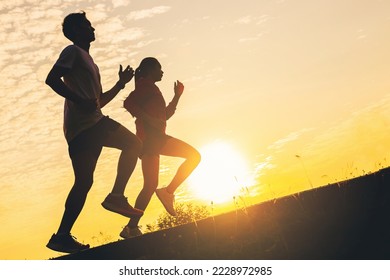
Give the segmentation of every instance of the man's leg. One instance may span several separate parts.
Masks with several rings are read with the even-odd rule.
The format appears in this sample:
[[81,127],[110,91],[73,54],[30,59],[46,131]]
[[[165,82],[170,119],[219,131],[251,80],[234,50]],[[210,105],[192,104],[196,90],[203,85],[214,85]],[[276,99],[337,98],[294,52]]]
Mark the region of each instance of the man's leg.
[[72,164],[74,172],[75,177],[75,181],[73,186],[67,198],[65,205],[65,211],[59,228],[57,233],[61,234],[66,233],[70,233],[71,230],[85,203],[87,195],[93,183],[93,174],[96,166],[97,160],[100,154],[101,148],[98,152],[92,153],[91,151],[81,152],[77,153],[76,155],[72,155]]
[[52,236],[47,246],[50,249],[61,252],[72,253],[89,248],[88,244],[85,245],[78,242],[71,236],[70,232],[82,209],[85,203],[87,195],[93,183],[93,174],[96,166],[97,160],[100,154],[101,148],[95,148],[97,149],[77,152],[71,155],[73,170],[74,170],[75,180],[74,184],[67,198],[65,205],[65,210],[57,233]]

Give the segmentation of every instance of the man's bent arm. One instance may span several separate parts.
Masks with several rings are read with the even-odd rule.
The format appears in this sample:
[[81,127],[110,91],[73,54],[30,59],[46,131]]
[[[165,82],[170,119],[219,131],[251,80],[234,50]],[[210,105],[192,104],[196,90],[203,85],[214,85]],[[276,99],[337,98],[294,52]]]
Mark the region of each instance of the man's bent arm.
[[49,73],[46,79],[45,83],[53,89],[57,94],[76,103],[82,102],[82,99],[78,96],[67,86],[66,85],[61,78],[65,75],[66,75],[69,70],[65,68],[54,66]]
[[56,93],[65,98],[81,106],[84,110],[89,111],[94,111],[97,107],[97,100],[90,100],[84,99],[80,97],[76,94],[63,82],[62,78],[69,70],[62,67],[54,66],[49,73],[46,79],[45,83],[51,87]]

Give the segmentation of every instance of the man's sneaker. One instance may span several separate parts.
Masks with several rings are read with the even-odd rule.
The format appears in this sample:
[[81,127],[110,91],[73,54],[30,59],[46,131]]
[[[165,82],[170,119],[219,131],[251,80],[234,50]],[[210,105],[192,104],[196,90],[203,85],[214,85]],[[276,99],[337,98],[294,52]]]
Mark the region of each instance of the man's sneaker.
[[121,237],[125,239],[126,239],[142,235],[143,234],[139,227],[131,228],[127,225],[123,228],[123,229],[120,234],[120,238]]
[[105,209],[122,215],[129,218],[138,218],[142,216],[144,212],[145,211],[139,210],[141,209],[134,208],[129,204],[126,197],[109,194],[102,203],[102,205]]
[[75,253],[84,250],[91,248],[89,244],[83,244],[77,241],[75,237],[74,237],[70,234],[53,234],[51,238],[46,246],[48,248],[55,251],[67,253]]
[[162,203],[168,213],[173,216],[176,216],[176,212],[174,208],[174,204],[175,196],[167,191],[167,188],[160,188],[155,191],[157,196]]

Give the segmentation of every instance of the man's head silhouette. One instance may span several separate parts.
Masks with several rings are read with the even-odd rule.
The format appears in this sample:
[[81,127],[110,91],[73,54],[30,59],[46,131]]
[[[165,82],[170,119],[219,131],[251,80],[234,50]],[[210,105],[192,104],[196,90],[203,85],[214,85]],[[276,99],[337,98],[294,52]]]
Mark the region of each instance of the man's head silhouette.
[[74,43],[81,40],[91,42],[95,40],[95,36],[94,32],[95,30],[92,26],[90,22],[86,17],[86,12],[81,12],[79,13],[72,13],[66,16],[62,24],[62,29],[64,36]]

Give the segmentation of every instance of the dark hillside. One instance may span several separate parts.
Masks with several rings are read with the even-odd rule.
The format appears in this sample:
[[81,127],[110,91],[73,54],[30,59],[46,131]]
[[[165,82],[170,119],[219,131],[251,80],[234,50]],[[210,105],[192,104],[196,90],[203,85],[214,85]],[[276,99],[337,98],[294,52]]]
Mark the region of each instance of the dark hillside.
[[390,259],[390,167],[371,174],[288,196],[242,209],[166,230],[150,233],[136,238],[118,241],[75,254],[63,256],[57,259],[221,259],[296,259],[300,260],[311,259]]

